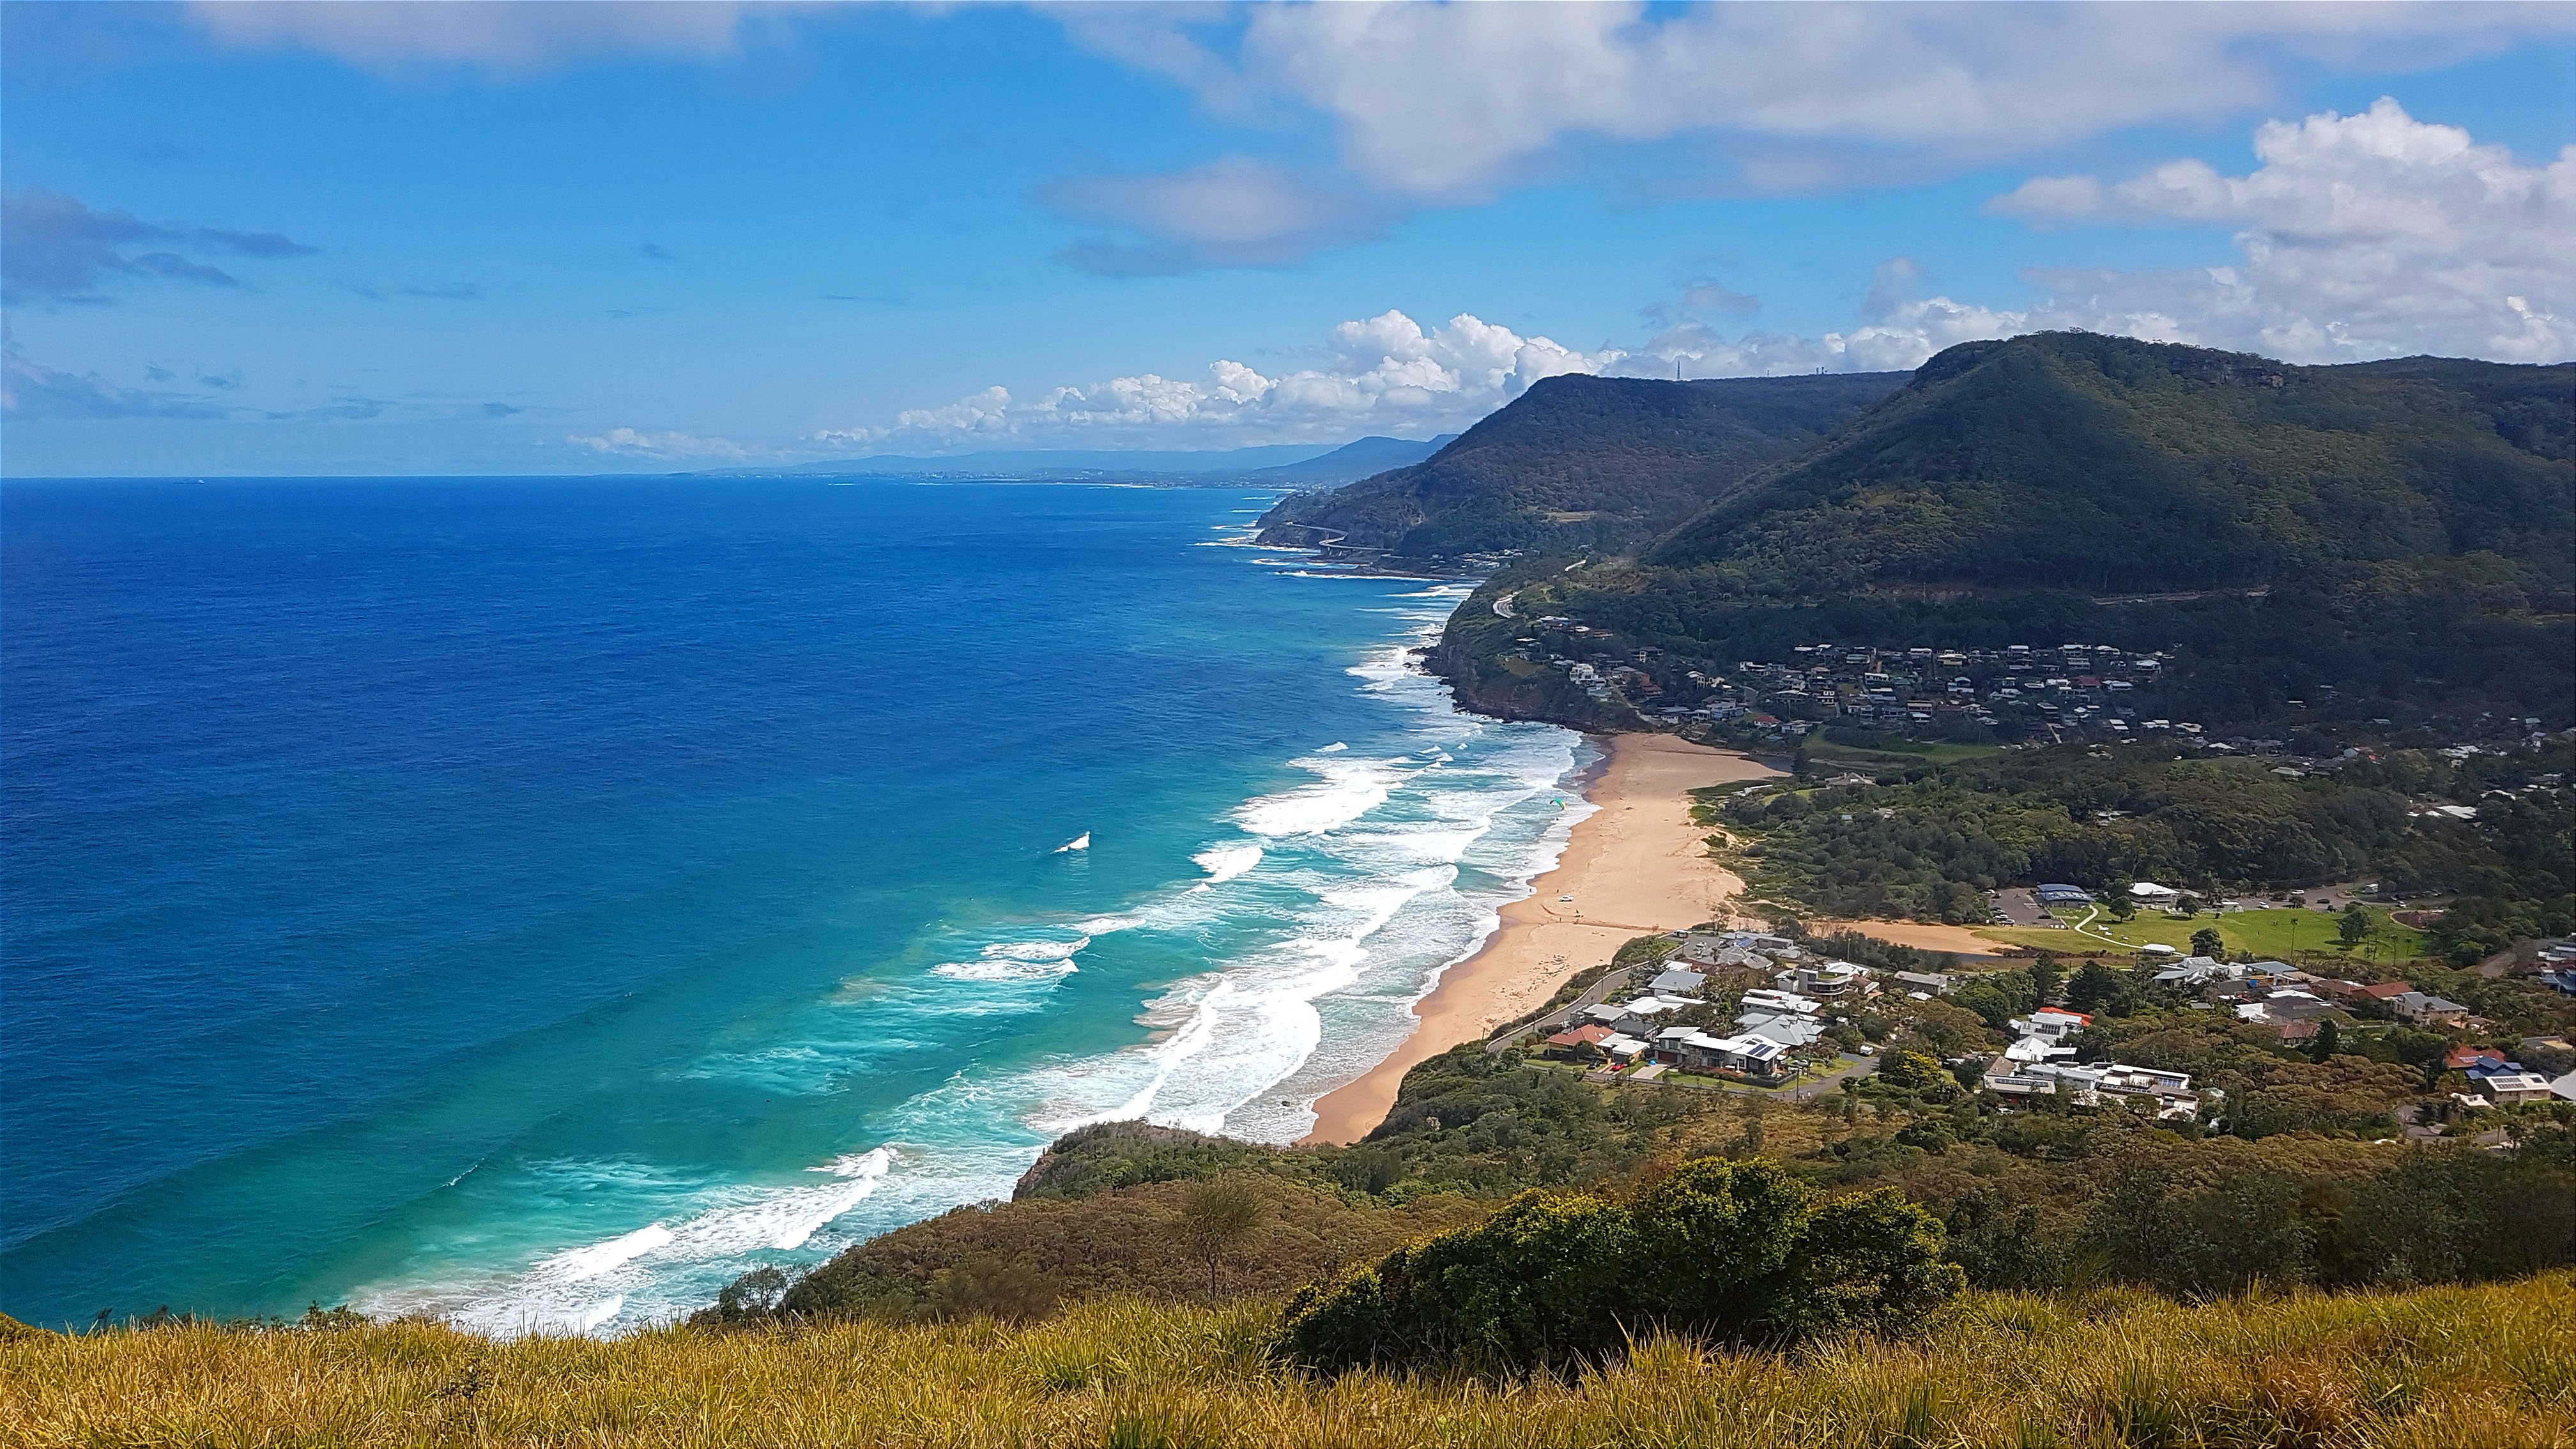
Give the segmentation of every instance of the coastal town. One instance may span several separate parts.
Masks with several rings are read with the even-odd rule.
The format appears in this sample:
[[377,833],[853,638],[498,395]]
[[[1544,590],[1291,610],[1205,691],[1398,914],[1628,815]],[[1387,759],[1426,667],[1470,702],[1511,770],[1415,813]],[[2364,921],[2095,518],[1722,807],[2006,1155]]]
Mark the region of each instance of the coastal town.
[[[1594,704],[1673,728],[1716,728],[1746,743],[1789,744],[1829,724],[1936,741],[2048,743],[2161,739],[2215,754],[2281,754],[2284,739],[2213,732],[2197,720],[2173,717],[2162,687],[2178,661],[2171,650],[2137,651],[2102,643],[2016,643],[1988,649],[1815,643],[1792,645],[1779,660],[1742,659],[1719,673],[1613,630],[1557,613],[1526,619],[1531,632],[1516,636],[1501,656],[1512,664],[1558,672]],[[2537,729],[2537,717],[2492,722],[2502,731]],[[2370,716],[2366,724],[2385,731],[2409,722]],[[2317,707],[2328,704],[2336,688],[2319,685]],[[2286,709],[2305,709],[2312,701],[2288,698]],[[2331,751],[2310,765],[2334,763]]]
[[[1988,1092],[1997,1110],[2026,1109],[2037,1097],[2074,1110],[2111,1108],[2225,1131],[2226,1092],[2194,1083],[2191,1073],[2122,1061],[2096,1039],[2096,1010],[2104,991],[2188,1010],[2319,1060],[2400,1028],[2441,1035],[2439,1065],[2430,1072],[2441,1115],[2463,1118],[2499,1107],[2576,1100],[2576,1045],[2557,1033],[2503,1041],[2469,1008],[2400,979],[2358,981],[2272,959],[2232,961],[2152,947],[2115,966],[2101,957],[2063,978],[2051,957],[2037,971],[2068,986],[2022,1013],[1984,1022],[1983,1041],[1962,1040],[1954,997],[1987,970],[2031,967],[1999,957],[1971,963],[1952,955],[1919,963],[1900,947],[1877,967],[1837,958],[1806,937],[1715,926],[1667,934],[1638,966],[1603,970],[1573,1002],[1495,1034],[1487,1049],[1523,1051],[1601,1083],[1783,1091],[1800,1098],[1835,1082],[1858,1089],[1891,1044],[1939,1045],[1938,1066],[1964,1093]],[[2543,942],[2497,966],[2562,995],[2576,997],[2576,939]],[[2417,1103],[2398,1113],[2409,1135],[2437,1136]],[[1889,1055],[1874,1070],[1919,1077],[1925,1068]],[[1831,946],[1864,945],[1866,939],[1846,934]],[[1934,1031],[1923,1026],[1936,1013],[1950,1018]]]

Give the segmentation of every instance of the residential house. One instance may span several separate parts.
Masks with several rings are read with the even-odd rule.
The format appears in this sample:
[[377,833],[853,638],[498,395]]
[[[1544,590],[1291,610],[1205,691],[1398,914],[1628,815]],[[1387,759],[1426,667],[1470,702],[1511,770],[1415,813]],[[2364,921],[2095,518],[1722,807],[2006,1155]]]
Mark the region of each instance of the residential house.
[[1794,1013],[1811,1015],[1819,1011],[1819,1003],[1812,999],[1792,993],[1764,988],[1744,992],[1740,1003],[1745,1009],[1780,1014]]
[[1659,1019],[1674,1012],[1700,1003],[1676,997],[1672,998],[1650,995],[1639,997],[1625,1004],[1611,1024],[1620,1033],[1651,1038],[1662,1024]]
[[1828,1001],[1865,997],[1875,993],[1876,988],[1863,968],[1849,962],[1832,961],[1819,964],[1803,965],[1779,973],[1775,979],[1786,989],[1807,997]]
[[1558,1052],[1572,1052],[1584,1047],[1597,1047],[1615,1033],[1608,1026],[1596,1023],[1577,1027],[1544,1038],[1543,1045]]
[[2175,983],[2199,985],[2220,979],[2234,979],[2245,975],[2245,967],[2222,962],[2205,955],[2185,956],[2172,965],[2159,971],[2153,979],[2159,983]]
[[1766,1082],[1786,1076],[1789,1066],[1789,1048],[1764,1037],[1717,1037],[1693,1030],[1686,1035],[1668,1035],[1664,1040],[1676,1063],[1695,1070],[1713,1071]]
[[2091,1019],[2088,1014],[2053,1008],[2042,1008],[2033,1012],[2030,1017],[2010,1020],[2009,1026],[2023,1038],[2036,1038],[2052,1046],[2059,1045],[2091,1026]]
[[1666,996],[1694,995],[1704,987],[1707,978],[1704,973],[1678,968],[1664,970],[1655,976],[1649,984],[1650,990],[1657,995]]
[[1812,1015],[1793,1013],[1770,1013],[1753,1010],[1735,1018],[1736,1035],[1744,1037],[1761,1037],[1791,1048],[1809,1045],[1822,1038],[1824,1027]]
[[2532,1102],[2549,1100],[2553,1094],[2551,1080],[2536,1073],[2518,1072],[2514,1073],[2500,1073],[2479,1078],[2476,1083],[2478,1090],[2497,1103]]
[[2466,1006],[2441,997],[2410,990],[2389,998],[2389,1004],[2401,1017],[2421,1025],[2459,1026],[2465,1023],[2470,1010]]
[[2043,1062],[2020,1064],[1998,1061],[1988,1068],[1982,1085],[2005,1096],[2065,1093],[2079,1105],[2099,1105],[2107,1098],[2143,1097],[2154,1101],[2159,1118],[2187,1118],[2197,1115],[2201,1097],[2191,1089],[2189,1075],[2115,1063],[2083,1064]]
[[1898,986],[1919,997],[1946,995],[1952,989],[1953,979],[1947,974],[1898,971],[1890,974],[1888,979]]

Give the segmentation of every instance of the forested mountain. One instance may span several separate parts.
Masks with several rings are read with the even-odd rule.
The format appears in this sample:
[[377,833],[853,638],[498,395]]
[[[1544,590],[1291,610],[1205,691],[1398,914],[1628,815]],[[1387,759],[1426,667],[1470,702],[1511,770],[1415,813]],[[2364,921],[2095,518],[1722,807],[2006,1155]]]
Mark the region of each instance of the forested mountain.
[[1505,549],[1556,551],[1636,546],[1684,519],[1755,470],[1816,440],[1906,380],[1894,373],[1684,382],[1568,375],[1546,379],[1427,459],[1331,492],[1285,499],[1264,518],[1264,541],[1277,543],[1338,542],[1423,560]]
[[2372,579],[2380,588],[2474,583],[2480,591],[2520,592],[2529,608],[2565,612],[2576,526],[2568,415],[2576,371],[2430,359],[2357,367],[2298,368],[2247,355],[2065,332],[1959,346],[1932,358],[1909,383],[1834,436],[1713,504],[1649,553],[1651,563],[1717,569],[1749,592],[1806,594],[1873,586],[2052,587],[2111,592],[2266,586],[2293,578]]
[[[1517,569],[1493,590],[1521,589],[1519,616],[1565,616],[1592,628],[1585,649],[1626,663],[1647,648],[1663,673],[1732,673],[1738,661],[1789,661],[1795,644],[1975,650],[2081,642],[2165,656],[2151,712],[2218,725],[2534,717],[2564,727],[2576,692],[2576,368],[2426,358],[2306,368],[2241,354],[2062,332],[1952,347],[1822,441],[1760,470],[1639,553],[1564,574],[1562,562]],[[1587,714],[1582,695],[1506,659],[1528,627],[1476,607],[1459,611],[1438,660],[1473,703],[1570,719]]]

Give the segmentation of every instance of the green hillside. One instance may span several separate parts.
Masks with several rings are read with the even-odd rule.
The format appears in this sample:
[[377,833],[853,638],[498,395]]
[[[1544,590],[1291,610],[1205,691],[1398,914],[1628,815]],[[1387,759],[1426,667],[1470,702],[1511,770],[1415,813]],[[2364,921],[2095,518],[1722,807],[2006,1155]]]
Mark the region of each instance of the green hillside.
[[2576,404],[2576,370],[2428,360],[2403,368],[2299,368],[2247,355],[2081,334],[2049,334],[1954,347],[1928,362],[1908,384],[1836,435],[1711,506],[1649,553],[1655,564],[1716,568],[1745,590],[1797,595],[1894,585],[2069,589],[2111,593],[2275,586],[2296,578],[2390,589],[2473,582],[2497,604],[2564,613],[2571,603],[2570,557],[2576,555],[2576,466],[2569,463],[2567,421],[2531,404],[2552,389],[2561,412]]
[[1337,490],[1290,497],[1263,518],[1265,542],[1333,541],[1421,560],[1478,552],[1636,546],[1680,521],[1760,467],[1809,444],[1904,381],[1902,373],[1684,382],[1568,375],[1546,379],[1428,459]]
[[[1495,584],[1520,591],[1519,619],[1557,615],[1588,626],[1576,658],[1653,656],[1660,704],[1689,698],[1688,673],[1729,674],[1743,661],[1790,664],[1795,645],[1976,651],[2083,644],[2159,656],[2160,676],[2135,696],[2139,714],[2270,733],[2307,725],[2460,730],[2523,716],[2564,728],[2576,699],[2576,369],[2429,359],[2310,369],[2237,354],[2074,333],[1953,347],[1828,438],[1756,473],[1631,559],[1598,558],[1576,573],[1534,562]],[[1476,605],[1460,611],[1437,660],[1470,701],[1490,709],[1598,725],[1635,720],[1532,668],[1528,625]]]

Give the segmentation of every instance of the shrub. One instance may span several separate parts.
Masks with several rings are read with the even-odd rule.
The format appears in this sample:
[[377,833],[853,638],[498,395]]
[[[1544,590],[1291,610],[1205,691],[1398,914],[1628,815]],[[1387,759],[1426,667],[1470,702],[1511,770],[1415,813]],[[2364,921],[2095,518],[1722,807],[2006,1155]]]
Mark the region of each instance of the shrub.
[[1606,1363],[1632,1339],[1660,1329],[1728,1343],[1785,1343],[1830,1332],[1896,1332],[1965,1286],[1961,1269],[1943,1260],[1941,1223],[1889,1190],[1816,1204],[1811,1191],[1772,1162],[1704,1159],[1687,1164],[1625,1206],[1587,1195],[1523,1193],[1485,1222],[1399,1251],[1328,1288],[1309,1285],[1290,1301],[1278,1344],[1284,1359],[1318,1371],[1460,1367],[1485,1375],[1515,1376]]

